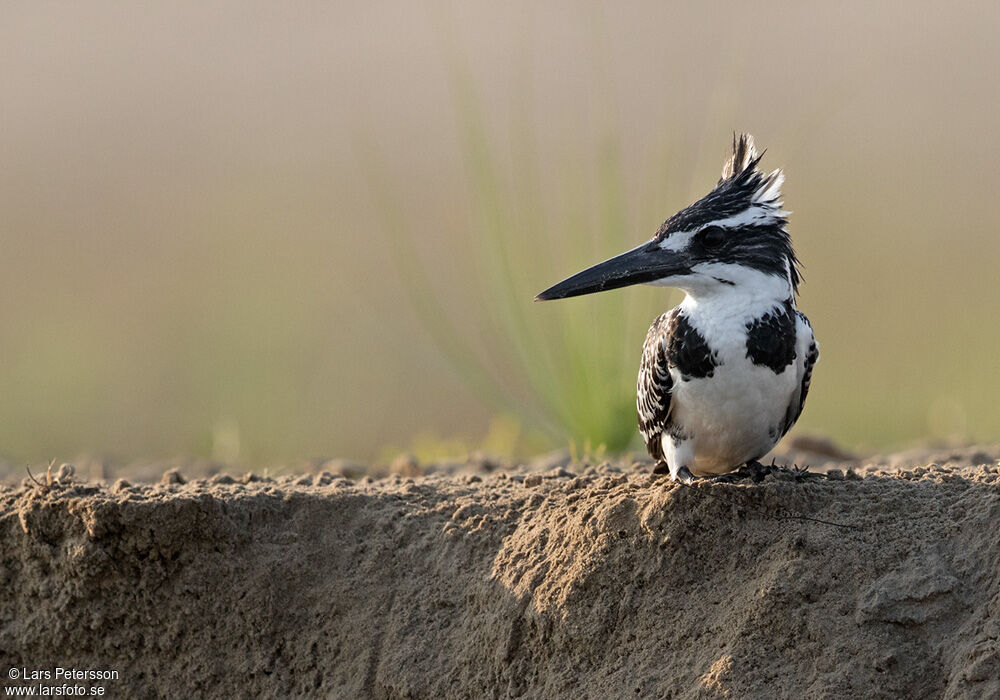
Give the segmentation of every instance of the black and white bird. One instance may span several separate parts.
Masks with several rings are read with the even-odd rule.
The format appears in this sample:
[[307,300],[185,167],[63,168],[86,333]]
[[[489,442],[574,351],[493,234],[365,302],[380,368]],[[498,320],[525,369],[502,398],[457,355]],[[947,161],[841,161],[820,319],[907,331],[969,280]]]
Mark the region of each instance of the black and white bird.
[[781,192],[784,176],[779,169],[766,174],[758,168],[761,158],[749,133],[734,137],[732,154],[724,164],[721,179],[708,195],[664,221],[650,241],[566,279],[536,296],[538,300],[558,299],[619,288],[640,283],[680,288],[687,294],[681,304],[654,320],[644,343],[639,374],[637,406],[640,431],[651,456],[677,480],[688,483],[696,476],[724,475],[744,465],[752,468],[789,431],[801,414],[819,351],[810,322],[796,307],[800,268],[789,236]]

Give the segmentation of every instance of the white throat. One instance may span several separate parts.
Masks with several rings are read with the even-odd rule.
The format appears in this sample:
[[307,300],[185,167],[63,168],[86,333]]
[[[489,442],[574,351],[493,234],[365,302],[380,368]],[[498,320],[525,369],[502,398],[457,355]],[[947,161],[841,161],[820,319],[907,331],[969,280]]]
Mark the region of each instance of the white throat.
[[706,263],[694,267],[696,273],[672,282],[687,294],[680,307],[697,316],[711,316],[719,322],[730,319],[742,324],[790,301],[794,307],[794,296],[790,278],[778,276],[738,265],[721,263]]

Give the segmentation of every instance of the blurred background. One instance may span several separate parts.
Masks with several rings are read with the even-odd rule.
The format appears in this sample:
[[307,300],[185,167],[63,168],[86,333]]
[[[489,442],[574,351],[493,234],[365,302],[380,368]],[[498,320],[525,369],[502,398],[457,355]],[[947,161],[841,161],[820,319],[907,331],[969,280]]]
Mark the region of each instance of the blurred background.
[[679,301],[678,292],[641,287],[556,303],[532,304],[532,295],[574,271],[646,240],[670,214],[707,192],[717,179],[733,131],[748,129],[767,150],[764,166],[786,169],[785,203],[806,278],[800,300],[822,343],[822,357],[798,432],[822,435],[852,449],[886,449],[917,442],[1000,440],[997,295],[1000,9],[996,3],[678,3],[522,2],[344,2],[333,3],[4,3],[0,16],[0,451],[9,461],[95,455],[117,460],[202,456],[258,464],[325,456],[388,460],[399,449],[431,458],[481,449],[520,455],[567,445],[587,452],[635,447],[634,380],[646,327],[656,315]]

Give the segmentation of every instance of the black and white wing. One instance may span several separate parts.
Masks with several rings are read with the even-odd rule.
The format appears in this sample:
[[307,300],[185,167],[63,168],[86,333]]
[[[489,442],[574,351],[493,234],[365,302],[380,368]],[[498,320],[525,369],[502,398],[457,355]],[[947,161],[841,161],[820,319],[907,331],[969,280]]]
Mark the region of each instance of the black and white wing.
[[655,459],[661,462],[665,461],[661,441],[661,434],[668,429],[670,421],[673,381],[668,369],[667,358],[667,345],[669,334],[669,312],[657,317],[649,330],[644,344],[637,385],[637,407],[639,428],[649,453]]
[[801,376],[798,387],[792,395],[786,414],[782,436],[789,431],[801,415],[809,390],[813,368],[819,358],[819,349],[809,319],[801,312],[796,310],[796,345],[797,353],[805,358],[801,371]]

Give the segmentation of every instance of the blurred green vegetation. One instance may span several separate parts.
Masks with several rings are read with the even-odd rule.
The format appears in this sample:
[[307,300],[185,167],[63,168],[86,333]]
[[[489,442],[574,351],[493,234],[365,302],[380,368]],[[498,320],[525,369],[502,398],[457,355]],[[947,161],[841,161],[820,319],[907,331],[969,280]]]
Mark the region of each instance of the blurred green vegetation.
[[540,289],[649,237],[662,220],[706,192],[716,180],[732,130],[750,130],[767,149],[766,166],[786,168],[792,234],[806,270],[800,305],[813,321],[823,352],[799,430],[825,434],[848,447],[887,448],[920,440],[1000,440],[996,261],[1000,255],[1000,214],[995,205],[1000,86],[985,69],[1000,62],[994,3],[971,4],[960,11],[930,4],[906,13],[894,5],[791,9],[783,5],[712,9],[641,3],[627,14],[597,2],[584,6],[353,3],[311,6],[310,13],[234,11],[220,24],[207,8],[166,6],[130,13],[110,2],[53,11],[42,5],[9,6],[0,27],[6,95],[0,158],[0,457],[44,462],[86,453],[121,460],[201,455],[260,464],[322,456],[385,458],[400,448],[435,457],[476,449],[528,453],[573,443],[578,451],[618,450],[635,443],[634,384],[644,332],[654,317],[680,300],[676,291],[641,287],[543,305],[530,301]]
[[[379,209],[385,216],[385,234],[391,238],[395,269],[418,318],[461,379],[510,424],[517,424],[535,437],[525,442],[522,429],[497,431],[493,425],[482,448],[522,454],[568,442],[574,451],[589,454],[596,450],[616,453],[639,446],[635,412],[635,380],[638,364],[637,339],[642,340],[650,323],[679,292],[648,296],[618,293],[542,306],[529,303],[536,293],[565,276],[636,245],[636,223],[628,217],[618,126],[605,122],[590,149],[596,160],[567,167],[559,182],[540,183],[538,156],[524,98],[511,106],[513,127],[506,160],[499,154],[500,144],[489,132],[474,80],[463,68],[467,62],[458,55],[451,58],[459,140],[471,198],[467,238],[473,244],[451,251],[452,262],[470,273],[461,285],[464,295],[475,298],[479,316],[476,328],[451,316],[446,298],[437,298],[426,269],[420,267],[418,247],[382,164],[374,177]],[[660,191],[643,204],[651,211],[669,190],[691,191],[668,164],[675,145],[661,142],[651,176]],[[463,441],[434,440],[424,433],[409,448],[426,459],[471,446]],[[384,162],[374,148],[365,155],[369,162]],[[714,123],[729,123],[729,118],[715,118]]]

